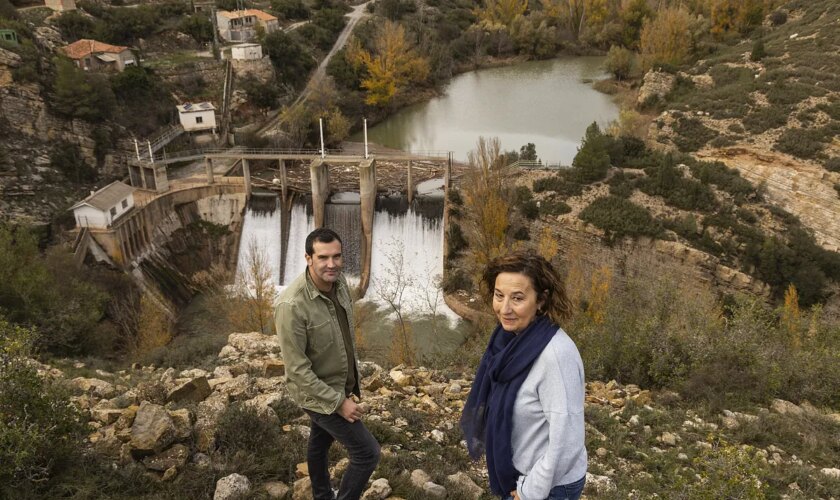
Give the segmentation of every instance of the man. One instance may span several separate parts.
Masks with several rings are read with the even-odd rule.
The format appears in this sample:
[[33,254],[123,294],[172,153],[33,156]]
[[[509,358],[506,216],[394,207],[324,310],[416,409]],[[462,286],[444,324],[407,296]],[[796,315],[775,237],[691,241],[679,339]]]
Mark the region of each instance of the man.
[[353,341],[354,326],[352,304],[347,283],[341,272],[343,266],[342,243],[338,235],[330,229],[320,228],[308,235],[305,244],[306,270],[282,292],[275,313],[275,321],[286,369],[287,384],[291,397],[304,409],[311,419],[311,431],[308,444],[307,459],[314,500],[333,500],[328,467],[328,451],[333,441],[338,440],[348,451],[350,462],[338,491],[337,500],[359,499],[380,458],[380,446],[361,421],[363,411],[351,396],[360,397],[358,372]]

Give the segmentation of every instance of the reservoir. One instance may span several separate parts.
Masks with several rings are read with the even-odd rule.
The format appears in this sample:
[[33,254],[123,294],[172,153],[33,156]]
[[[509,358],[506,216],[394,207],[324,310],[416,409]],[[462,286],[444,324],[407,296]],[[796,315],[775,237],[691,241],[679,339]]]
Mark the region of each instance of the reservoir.
[[[565,57],[553,60],[524,62],[511,66],[478,70],[456,76],[445,89],[445,95],[403,109],[368,130],[368,141],[393,148],[414,151],[453,151],[455,160],[464,161],[469,151],[473,149],[479,136],[500,138],[502,150],[516,150],[530,142],[535,144],[538,157],[544,162],[570,165],[587,126],[596,120],[602,128],[618,117],[618,107],[608,96],[593,89],[590,82],[608,77],[603,67],[605,57]],[[363,133],[357,133],[350,140],[363,141]]]

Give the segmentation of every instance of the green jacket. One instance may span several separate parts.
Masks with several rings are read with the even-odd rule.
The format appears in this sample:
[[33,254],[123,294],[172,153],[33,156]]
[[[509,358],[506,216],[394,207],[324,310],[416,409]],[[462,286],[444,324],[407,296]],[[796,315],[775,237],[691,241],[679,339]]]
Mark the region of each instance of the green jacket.
[[[287,386],[292,399],[303,408],[317,413],[328,414],[334,413],[346,397],[344,393],[347,377],[348,362],[343,337],[333,303],[317,289],[306,270],[281,293],[275,312],[275,323],[285,365]],[[347,283],[343,274],[335,284],[338,301],[346,311],[351,337],[355,329],[352,304]],[[357,380],[353,393],[360,395],[358,383],[358,367],[355,358],[353,362]],[[355,354],[355,345],[351,350]]]

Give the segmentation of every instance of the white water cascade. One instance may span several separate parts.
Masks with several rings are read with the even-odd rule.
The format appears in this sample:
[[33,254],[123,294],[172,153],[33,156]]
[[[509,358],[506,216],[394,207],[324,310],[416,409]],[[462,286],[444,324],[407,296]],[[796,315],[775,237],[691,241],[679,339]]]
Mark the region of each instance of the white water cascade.
[[[281,240],[280,234],[281,220],[281,211],[276,207],[276,197],[272,200],[264,200],[258,203],[250,203],[244,216],[239,248],[239,254],[236,273],[236,283],[252,282],[251,272],[249,268],[255,262],[254,251],[259,252],[259,258],[264,259],[264,263],[270,274],[273,283],[280,284]],[[269,208],[260,205],[274,205]],[[264,195],[258,198],[269,198]]]
[[305,240],[309,233],[315,229],[312,215],[308,214],[305,204],[293,204],[291,211],[291,218],[287,251],[286,255],[283,256],[284,268],[284,278],[281,284],[285,286],[289,285],[292,281],[302,274],[306,267],[305,254]]

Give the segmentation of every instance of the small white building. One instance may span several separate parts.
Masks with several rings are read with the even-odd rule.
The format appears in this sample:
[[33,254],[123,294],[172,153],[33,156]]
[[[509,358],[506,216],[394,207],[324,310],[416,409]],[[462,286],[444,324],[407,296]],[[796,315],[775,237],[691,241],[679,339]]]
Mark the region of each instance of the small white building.
[[262,45],[255,43],[243,43],[232,46],[231,51],[231,57],[235,60],[258,60],[263,58],[262,50]]
[[136,189],[119,181],[115,181],[87,197],[70,208],[74,213],[77,227],[84,227],[100,229],[105,229],[111,226],[116,219],[128,212],[134,207],[134,199],[133,194]]
[[209,130],[214,130],[216,126],[215,108],[209,101],[195,104],[188,103],[176,106],[179,112],[180,122],[186,132]]

